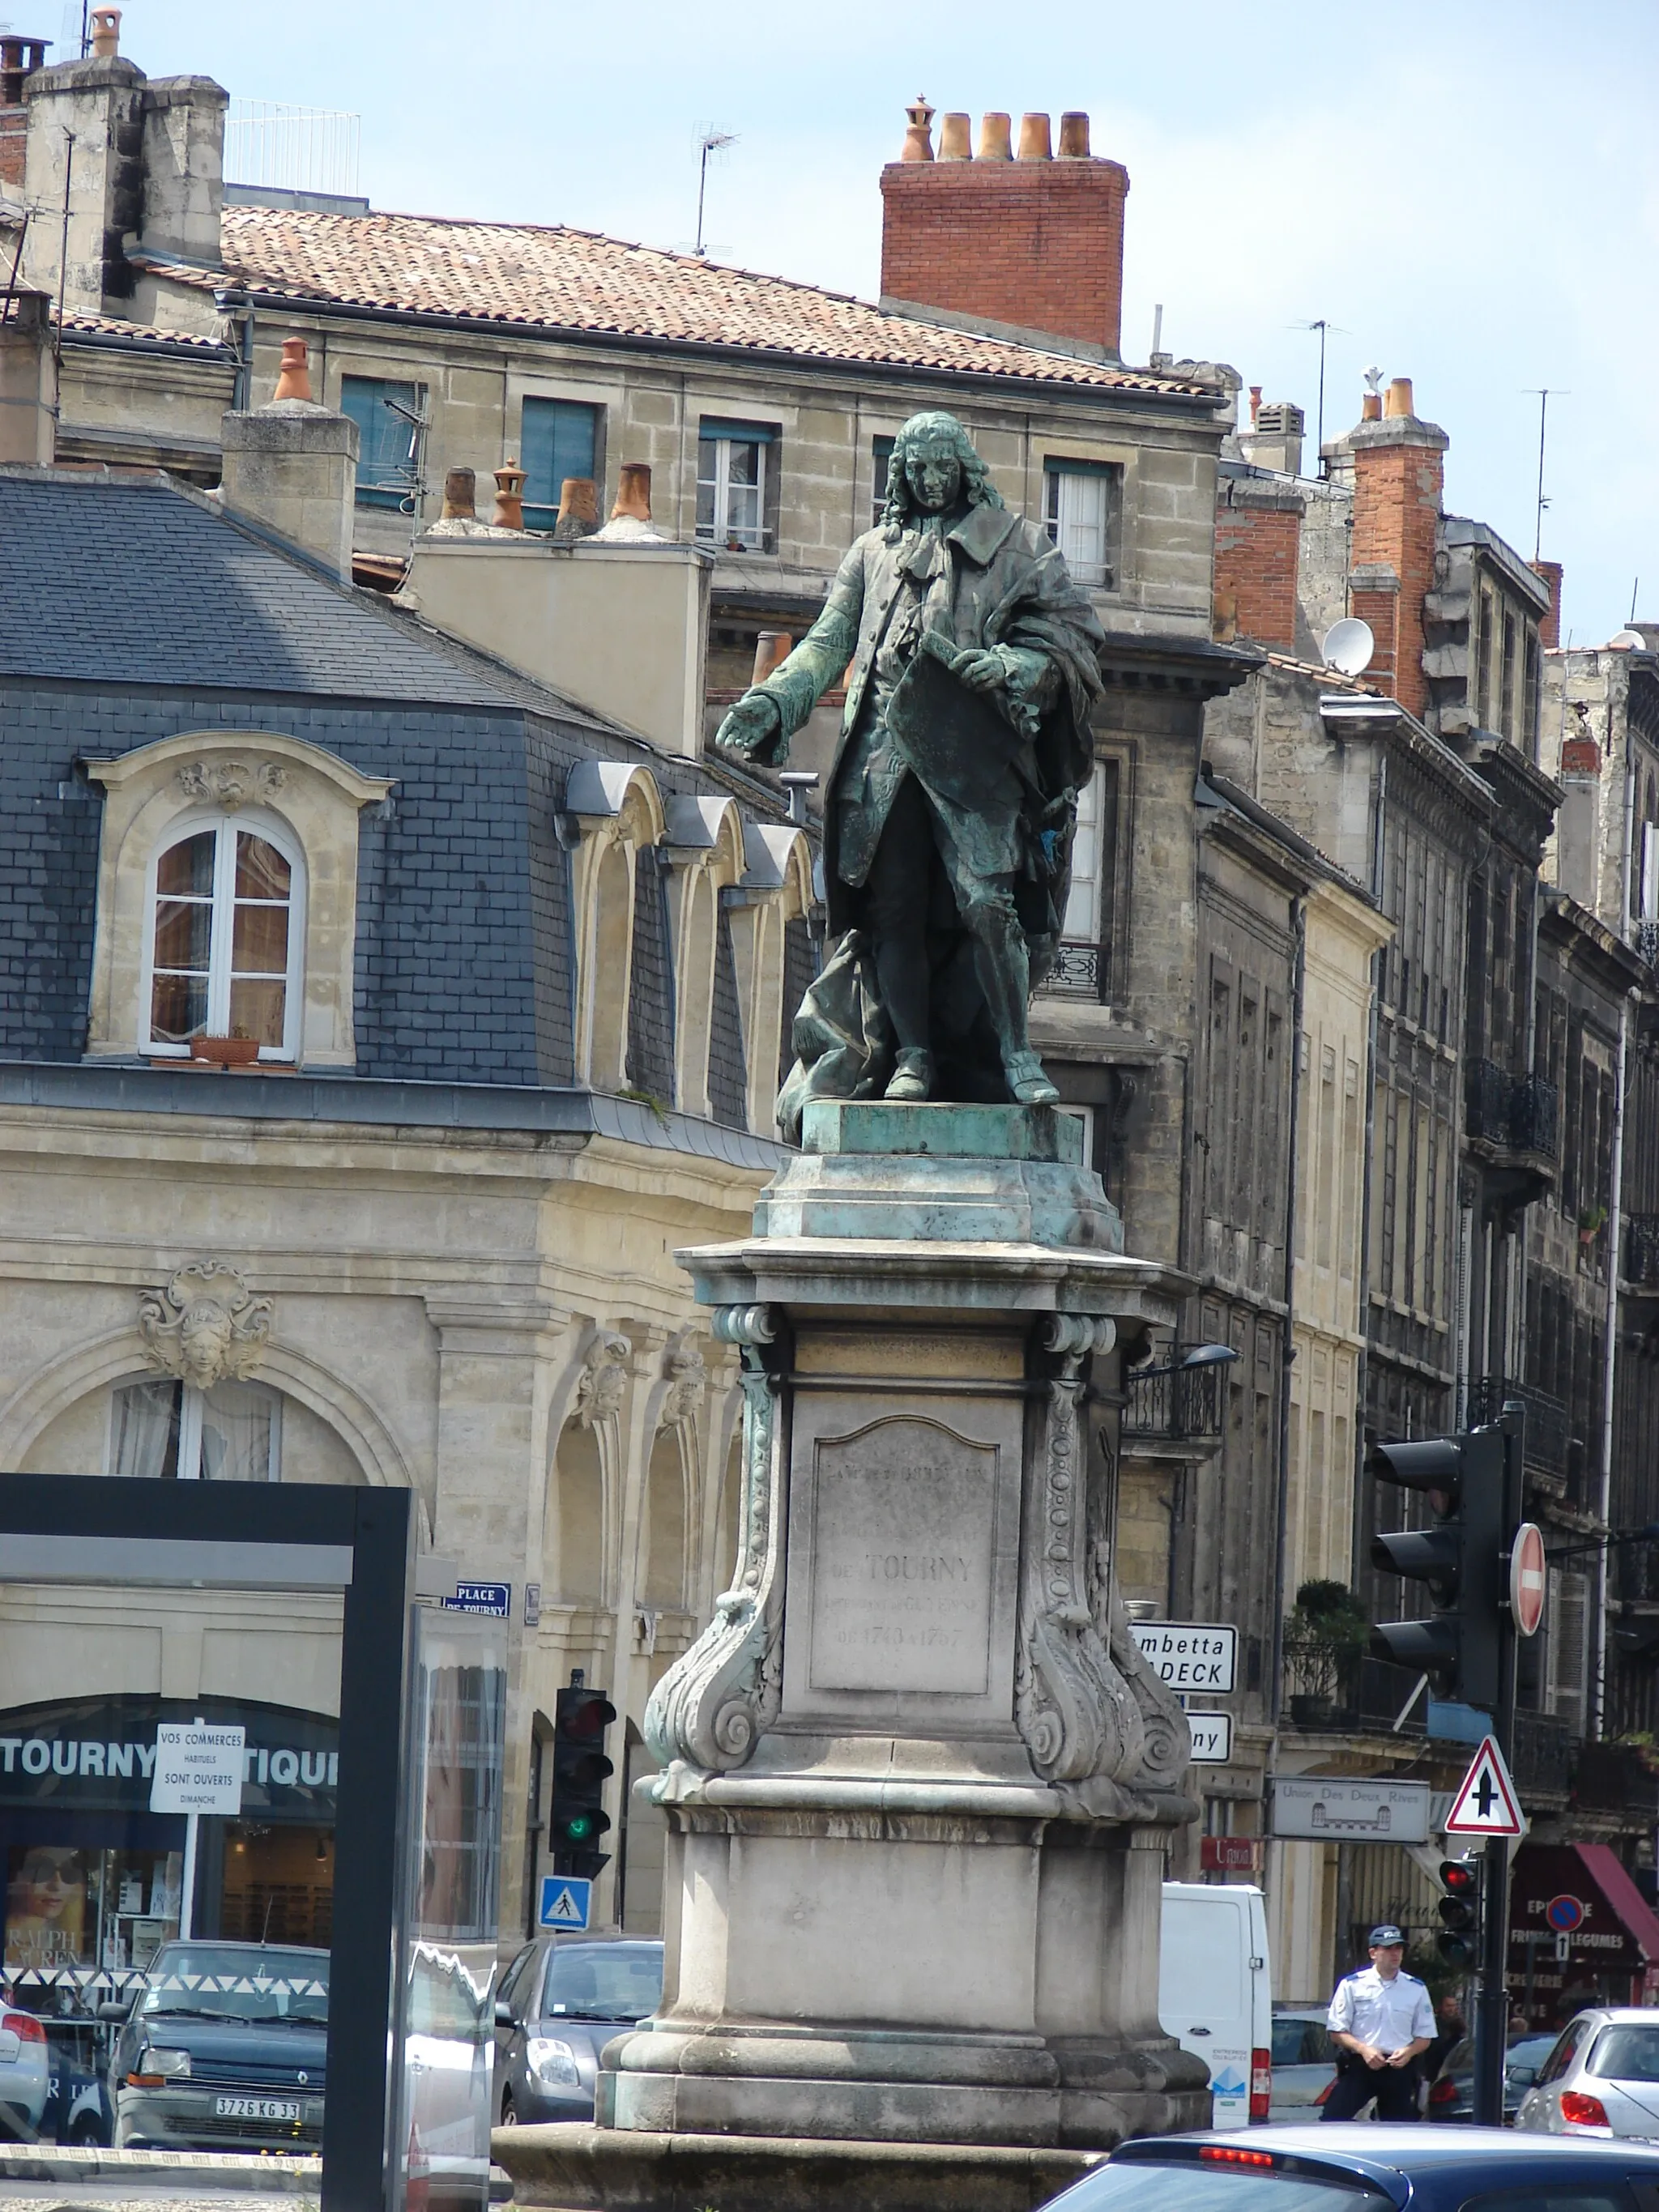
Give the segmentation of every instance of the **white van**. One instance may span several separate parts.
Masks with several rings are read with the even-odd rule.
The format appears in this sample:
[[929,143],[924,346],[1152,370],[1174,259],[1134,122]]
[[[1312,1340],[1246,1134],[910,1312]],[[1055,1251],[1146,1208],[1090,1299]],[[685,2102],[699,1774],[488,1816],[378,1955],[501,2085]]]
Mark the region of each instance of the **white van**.
[[1214,2129],[1231,2130],[1268,2120],[1271,2100],[1272,1997],[1263,1892],[1255,1885],[1165,1883],[1163,1891],[1158,2010],[1163,2029],[1211,2068]]

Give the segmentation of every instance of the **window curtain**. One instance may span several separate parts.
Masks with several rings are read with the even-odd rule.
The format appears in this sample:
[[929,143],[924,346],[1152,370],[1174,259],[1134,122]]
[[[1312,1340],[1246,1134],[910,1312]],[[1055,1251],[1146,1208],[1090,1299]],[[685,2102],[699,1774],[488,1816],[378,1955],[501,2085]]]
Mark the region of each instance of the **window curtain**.
[[112,1472],[118,1477],[152,1479],[177,1477],[183,1384],[172,1379],[156,1379],[125,1385],[114,1392],[114,1437]]
[[204,1479],[255,1482],[272,1480],[273,1401],[270,1393],[254,1385],[222,1382],[203,1400],[200,1473]]

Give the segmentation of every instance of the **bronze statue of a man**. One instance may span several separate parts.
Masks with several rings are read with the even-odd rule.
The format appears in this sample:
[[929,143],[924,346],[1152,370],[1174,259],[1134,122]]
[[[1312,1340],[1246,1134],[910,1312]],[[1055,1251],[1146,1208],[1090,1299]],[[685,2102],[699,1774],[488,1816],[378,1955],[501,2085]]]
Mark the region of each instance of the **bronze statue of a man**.
[[962,426],[947,413],[914,416],[894,441],[883,523],[858,539],[842,563],[821,617],[782,664],[730,709],[716,742],[775,766],[823,693],[848,668],[842,732],[825,791],[824,872],[833,951],[794,1024],[796,1063],[780,1099],[780,1123],[794,1135],[805,1101],[815,1096],[1051,1103],[1058,1097],[1029,1040],[1028,998],[1054,961],[1065,903],[1078,791],[1092,763],[1088,715],[1101,688],[1097,617],[1044,531],[1008,513]]

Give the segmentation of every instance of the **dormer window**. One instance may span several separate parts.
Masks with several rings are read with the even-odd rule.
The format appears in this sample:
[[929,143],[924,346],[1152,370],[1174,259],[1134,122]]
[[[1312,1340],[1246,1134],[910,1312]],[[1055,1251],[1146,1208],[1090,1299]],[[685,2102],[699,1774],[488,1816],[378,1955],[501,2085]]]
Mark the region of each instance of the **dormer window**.
[[161,1054],[186,1055],[193,1036],[252,1039],[262,1059],[293,1060],[296,1049],[303,868],[297,846],[274,825],[242,816],[185,823],[158,854],[155,864],[148,986],[149,1049]]

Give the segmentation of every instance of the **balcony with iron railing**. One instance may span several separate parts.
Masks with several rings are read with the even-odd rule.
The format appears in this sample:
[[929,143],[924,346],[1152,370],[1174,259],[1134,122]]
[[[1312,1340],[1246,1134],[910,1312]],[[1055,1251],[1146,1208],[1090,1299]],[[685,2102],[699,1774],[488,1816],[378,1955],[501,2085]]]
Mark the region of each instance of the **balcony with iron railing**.
[[1573,1772],[1583,1747],[1580,1731],[1574,1723],[1559,1716],[1521,1710],[1515,1712],[1512,1736],[1512,1771],[1523,1803],[1540,1796],[1565,1799],[1571,1786]]
[[1373,1657],[1362,1650],[1334,1644],[1318,1638],[1297,1635],[1287,1629],[1284,1653],[1284,1685],[1286,1716],[1291,1727],[1308,1732],[1386,1733],[1421,1740],[1426,1729],[1426,1705],[1420,1694],[1421,1675],[1418,1670]]
[[1506,1402],[1518,1401],[1524,1409],[1523,1462],[1529,1471],[1565,1480],[1571,1471],[1571,1424],[1570,1410],[1563,1401],[1534,1387],[1496,1375],[1472,1378],[1468,1385],[1465,1419],[1471,1427],[1498,1422]]
[[1466,1130],[1470,1139],[1498,1153],[1522,1153],[1554,1159],[1559,1149],[1559,1100],[1556,1086],[1535,1073],[1517,1078],[1491,1060],[1479,1059],[1468,1064],[1466,1085]]
[[1659,1290],[1659,1214],[1638,1213],[1628,1216],[1626,1224],[1625,1277],[1634,1288]]
[[1101,999],[1102,949],[1098,940],[1061,939],[1056,949],[1053,965],[1039,988],[1043,994],[1097,1001]]
[[1190,1441],[1210,1446],[1221,1437],[1225,1398],[1224,1374],[1237,1355],[1227,1346],[1174,1343],[1156,1364],[1127,1372],[1124,1380],[1126,1399],[1121,1422],[1121,1439],[1166,1443]]
[[1659,1775],[1649,1763],[1653,1753],[1644,1747],[1618,1741],[1584,1741],[1577,1747],[1573,1782],[1573,1800],[1583,1810],[1627,1813],[1651,1826],[1659,1818]]

